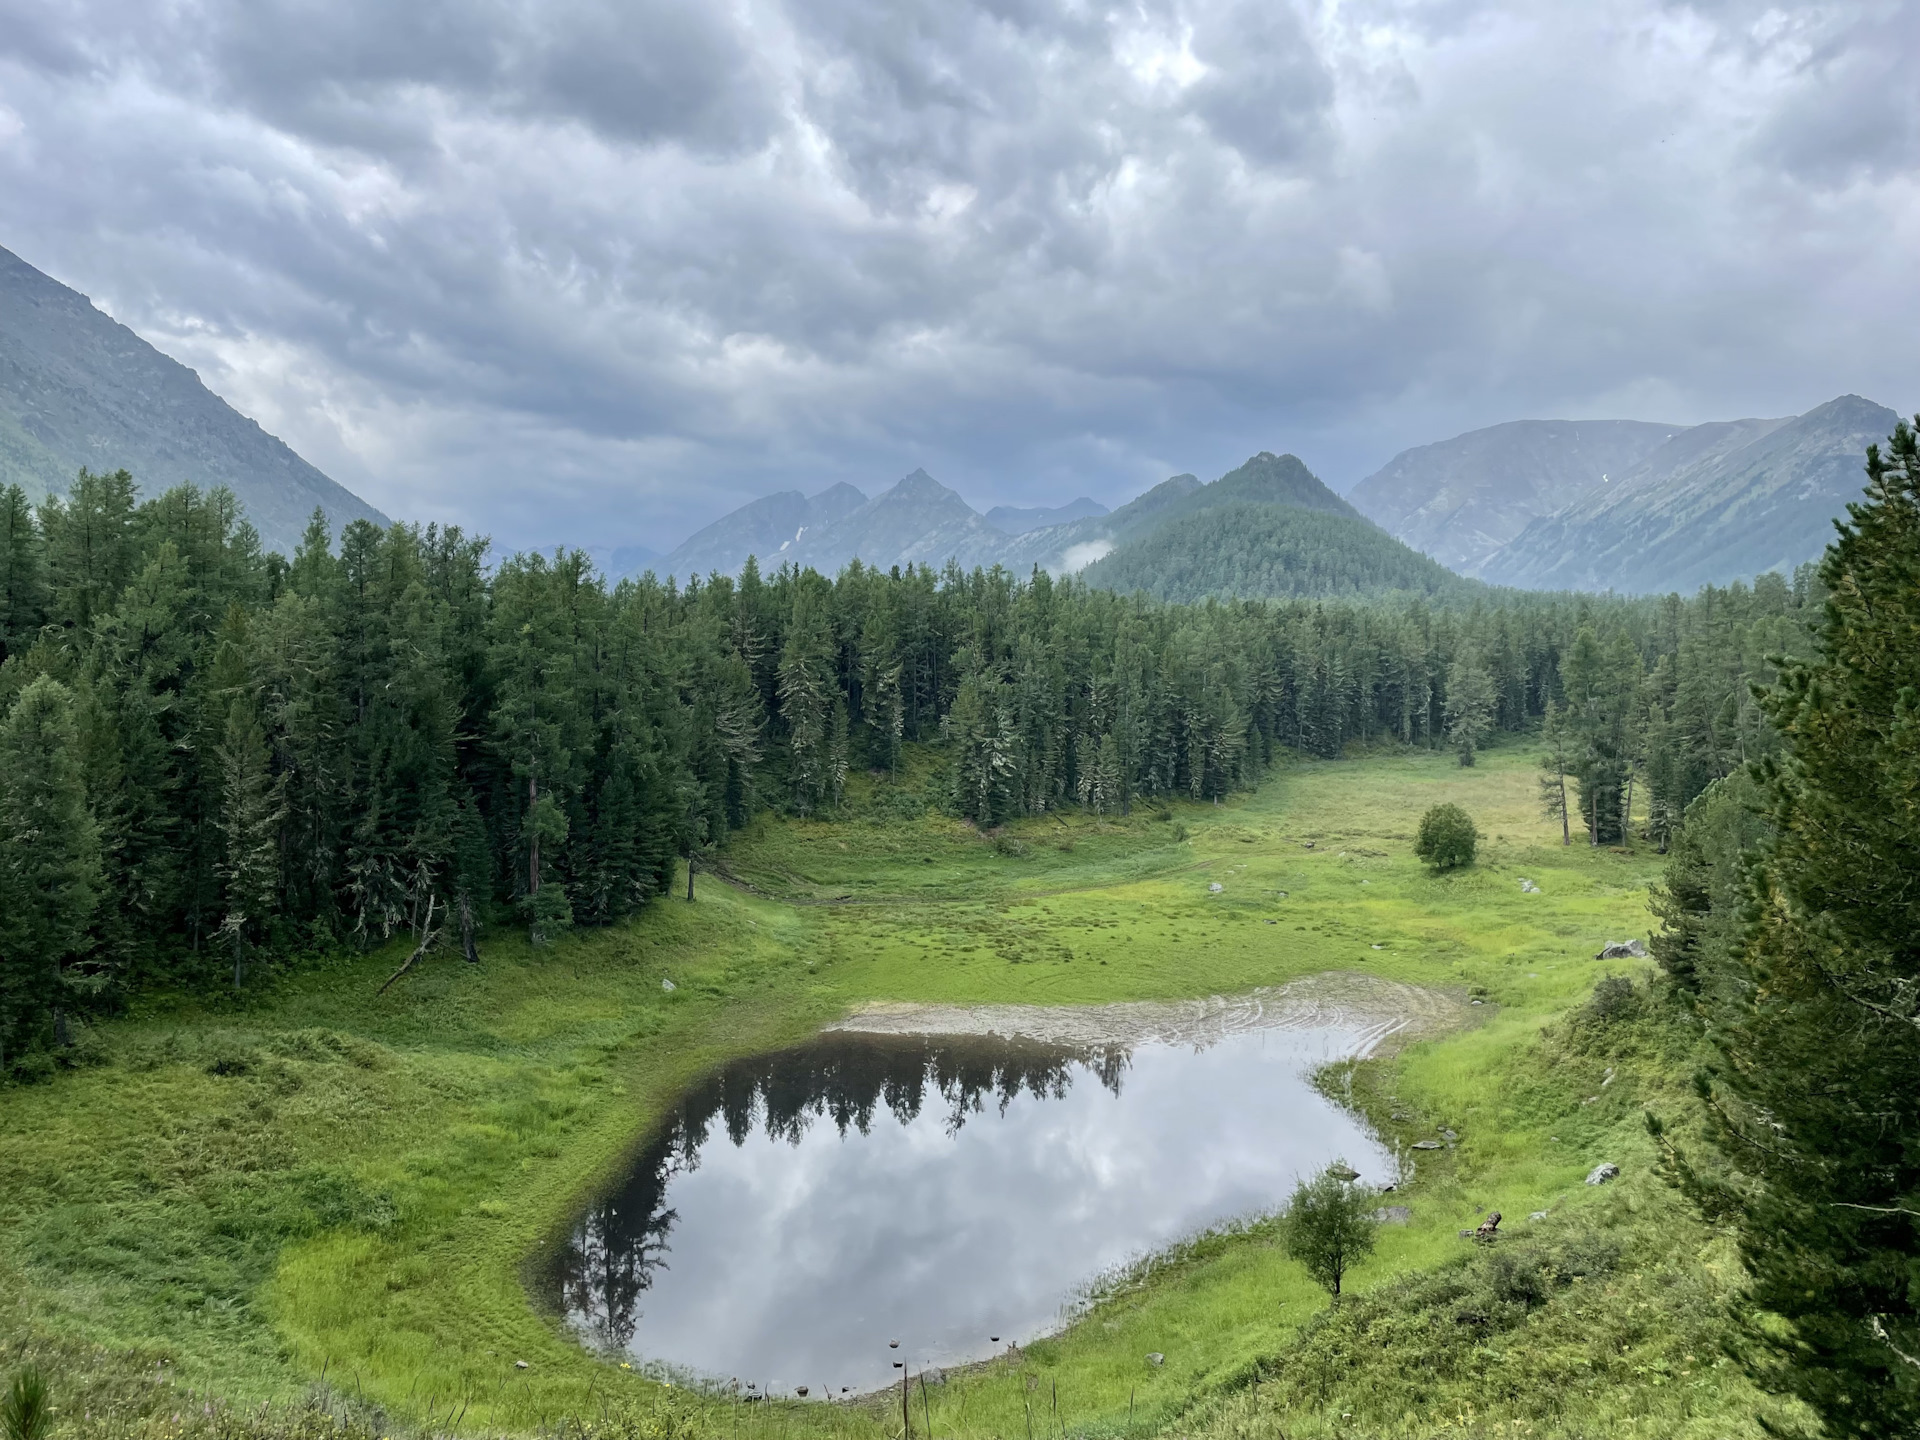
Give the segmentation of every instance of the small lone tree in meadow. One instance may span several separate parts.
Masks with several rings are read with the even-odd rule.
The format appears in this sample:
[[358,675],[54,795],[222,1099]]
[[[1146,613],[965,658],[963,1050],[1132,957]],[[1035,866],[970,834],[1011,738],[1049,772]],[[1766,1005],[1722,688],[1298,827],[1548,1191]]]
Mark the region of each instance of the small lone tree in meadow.
[[1417,857],[1438,872],[1471,865],[1475,859],[1479,834],[1470,816],[1459,806],[1448,803],[1431,807],[1421,819],[1414,849]]
[[1315,1177],[1300,1181],[1293,1194],[1284,1225],[1287,1254],[1303,1265],[1338,1305],[1345,1273],[1375,1248],[1377,1191],[1356,1183],[1354,1172],[1338,1160]]

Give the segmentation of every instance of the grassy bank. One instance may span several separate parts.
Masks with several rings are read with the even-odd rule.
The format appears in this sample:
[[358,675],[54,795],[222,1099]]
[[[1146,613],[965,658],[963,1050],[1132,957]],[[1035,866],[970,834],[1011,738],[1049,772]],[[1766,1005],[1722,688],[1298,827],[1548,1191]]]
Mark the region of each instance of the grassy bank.
[[[1756,1403],[1733,1370],[1700,1353],[1731,1262],[1654,1181],[1638,1105],[1666,1080],[1658,1062],[1541,1035],[1619,964],[1592,959],[1602,942],[1645,933],[1654,856],[1564,847],[1538,813],[1530,754],[1497,750],[1471,771],[1423,753],[1290,765],[1242,801],[1113,819],[1044,816],[991,838],[914,809],[915,784],[859,786],[849,815],[831,822],[763,821],[724,857],[739,886],[701,876],[695,904],[671,898],[619,930],[575,935],[536,955],[514,933],[491,936],[478,968],[440,954],[379,995],[397,957],[378,954],[286,979],[240,1004],[158,1004],[89,1038],[97,1063],[42,1085],[0,1092],[0,1330],[10,1355],[34,1346],[102,1375],[157,1377],[250,1404],[292,1400],[317,1379],[386,1408],[396,1423],[523,1430],[571,1417],[644,1414],[652,1428],[884,1431],[886,1415],[857,1407],[735,1408],[661,1393],[579,1349],[529,1301],[524,1275],[687,1079],[725,1057],[790,1040],[865,1000],[1068,1004],[1216,994],[1337,968],[1465,990],[1486,1001],[1482,1024],[1362,1068],[1353,1092],[1383,1132],[1409,1141],[1451,1127],[1459,1144],[1422,1163],[1407,1227],[1390,1227],[1354,1286],[1363,1296],[1463,1262],[1457,1231],[1493,1207],[1514,1218],[1547,1209],[1541,1236],[1599,1229],[1619,1237],[1620,1260],[1576,1297],[1550,1296],[1481,1348],[1552,1323],[1563,1360],[1591,1309],[1594,1343],[1609,1352],[1593,1392],[1617,1435],[1744,1434]],[[1009,1437],[1043,1429],[1319,1434],[1340,1426],[1340,1392],[1294,1390],[1308,1347],[1333,1345],[1318,1291],[1258,1232],[1196,1245],[1122,1284],[1068,1332],[943,1386],[923,1402],[938,1433]],[[1419,813],[1442,799],[1464,804],[1489,837],[1474,871],[1434,879],[1409,854]],[[1455,1403],[1472,1384],[1439,1365],[1410,1433],[1520,1413],[1520,1383],[1468,1414]],[[1607,1317],[1664,1302],[1694,1318],[1620,1328]],[[1627,1172],[1603,1191],[1580,1182],[1603,1159]]]

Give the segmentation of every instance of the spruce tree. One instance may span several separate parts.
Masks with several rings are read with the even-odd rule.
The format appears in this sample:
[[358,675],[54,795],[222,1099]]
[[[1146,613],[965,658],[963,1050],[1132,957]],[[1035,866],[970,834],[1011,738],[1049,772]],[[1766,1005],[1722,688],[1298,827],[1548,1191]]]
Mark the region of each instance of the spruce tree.
[[1496,700],[1493,679],[1471,649],[1463,649],[1448,671],[1444,717],[1448,737],[1463,767],[1472,767],[1479,747],[1491,727]]
[[[1756,1310],[1785,1318],[1788,1335],[1756,1323],[1754,1341],[1772,1352],[1778,1379],[1817,1410],[1832,1435],[1887,1437],[1920,1433],[1920,885],[1920,487],[1920,445],[1904,422],[1883,452],[1869,450],[1867,500],[1853,505],[1820,569],[1828,597],[1814,659],[1787,663],[1760,703],[1785,739],[1785,755],[1758,765],[1773,833],[1748,883],[1747,928],[1708,1028],[1722,1058],[1705,1084],[1726,1153],[1741,1173],[1717,1197],[1736,1217]],[[1678,973],[1694,962],[1684,926],[1661,960]],[[1685,887],[1670,885],[1668,908],[1689,909]]]
[[250,697],[237,694],[230,703],[218,758],[221,781],[219,876],[225,909],[218,929],[231,954],[234,990],[241,989],[246,961],[271,920],[278,889],[277,831],[283,812],[279,788],[269,770],[268,754]]
[[0,660],[26,649],[45,617],[47,599],[41,541],[25,491],[16,483],[0,489]]
[[70,691],[44,674],[27,685],[0,726],[0,1073],[28,1040],[45,1034],[63,1006],[75,978],[70,967],[83,955],[100,885],[99,838],[87,801]]

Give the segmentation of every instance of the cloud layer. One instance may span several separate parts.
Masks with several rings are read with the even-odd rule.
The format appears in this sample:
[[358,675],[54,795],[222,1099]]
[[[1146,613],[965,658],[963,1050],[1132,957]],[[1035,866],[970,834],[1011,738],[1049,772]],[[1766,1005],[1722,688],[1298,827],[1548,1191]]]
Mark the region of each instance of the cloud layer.
[[1798,411],[1849,389],[1906,410],[1917,405],[1911,316],[1920,312],[1920,8],[1908,3],[1823,5],[1451,0],[1154,0],[1112,8],[1066,0],[654,0],[377,4],[370,0],[0,0],[0,243],[99,302],[389,514],[461,520],[510,544],[671,542],[754,494],[849,480],[871,491],[920,464],[978,502],[1053,503],[1086,491],[1114,503],[1178,469],[1214,475],[1258,449],[1293,450],[1342,489],[1402,447],[1524,414],[1673,420]]

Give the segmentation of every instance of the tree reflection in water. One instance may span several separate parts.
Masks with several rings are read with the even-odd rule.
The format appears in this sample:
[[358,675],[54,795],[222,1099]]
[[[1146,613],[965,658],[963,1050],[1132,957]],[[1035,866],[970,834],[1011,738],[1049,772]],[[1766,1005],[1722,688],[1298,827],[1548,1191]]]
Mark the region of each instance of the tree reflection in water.
[[1022,1092],[1041,1099],[1064,1097],[1080,1068],[1118,1097],[1130,1056],[1123,1046],[1078,1049],[996,1037],[895,1036],[832,1032],[798,1048],[733,1062],[691,1088],[639,1156],[624,1186],[587,1210],[557,1262],[557,1287],[564,1303],[600,1345],[617,1350],[631,1342],[641,1315],[640,1301],[658,1270],[667,1268],[668,1237],[678,1215],[664,1201],[673,1176],[696,1169],[717,1118],[735,1146],[743,1145],[756,1129],[796,1144],[816,1121],[829,1118],[843,1137],[851,1129],[866,1135],[882,1105],[903,1125],[911,1123],[932,1100],[944,1105],[950,1137],[991,1101],[1002,1112]]

